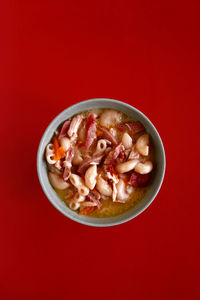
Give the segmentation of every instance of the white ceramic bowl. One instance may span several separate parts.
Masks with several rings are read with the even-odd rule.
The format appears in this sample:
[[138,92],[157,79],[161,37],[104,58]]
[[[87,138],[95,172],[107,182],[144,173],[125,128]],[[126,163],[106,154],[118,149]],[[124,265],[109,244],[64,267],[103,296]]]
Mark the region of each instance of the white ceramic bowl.
[[[117,225],[132,219],[145,210],[152,202],[156,196],[162,184],[165,172],[165,153],[162,141],[156,129],[147,117],[141,112],[135,108],[123,102],[111,99],[97,98],[80,102],[67,108],[54,119],[47,128],[42,137],[39,146],[37,156],[37,168],[39,180],[44,192],[51,203],[63,214],[67,217],[82,224],[93,226],[110,226]],[[150,135],[155,149],[155,162],[156,168],[153,180],[145,196],[136,206],[124,213],[118,216],[107,218],[96,218],[79,215],[67,207],[56,194],[48,179],[46,164],[44,157],[45,148],[51,139],[55,130],[62,122],[75,114],[88,110],[95,109],[97,108],[111,108],[123,112],[131,117],[135,120],[140,121],[144,126],[146,130]]]

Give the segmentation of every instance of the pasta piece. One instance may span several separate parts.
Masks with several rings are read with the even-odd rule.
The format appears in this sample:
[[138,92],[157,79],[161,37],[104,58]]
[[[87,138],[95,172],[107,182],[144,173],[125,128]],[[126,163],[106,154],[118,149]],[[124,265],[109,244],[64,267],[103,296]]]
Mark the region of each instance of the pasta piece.
[[123,179],[120,179],[116,186],[117,190],[117,199],[118,201],[123,203],[129,198],[129,194],[126,192],[125,187],[126,189],[125,182],[124,183]]
[[132,139],[130,135],[126,132],[125,132],[122,137],[122,143],[125,148],[126,149],[130,149],[132,146]]
[[138,163],[135,168],[135,171],[140,174],[147,174],[151,172],[153,168],[153,165],[151,161],[147,161],[144,163]]
[[83,180],[79,175],[75,174],[71,174],[70,179],[71,183],[76,187],[81,195],[86,196],[89,194],[89,190],[85,185],[84,181]]
[[102,153],[107,149],[107,144],[109,144],[110,146],[111,142],[105,139],[101,139],[99,140],[98,140],[95,153],[93,154],[97,154]]
[[55,173],[49,172],[49,179],[52,186],[57,189],[63,190],[69,187],[69,183],[65,182],[59,175]]
[[76,210],[79,209],[80,205],[80,203],[75,201],[71,201],[69,202],[69,206],[72,210]]
[[62,169],[58,169],[55,165],[49,164],[48,165],[48,170],[53,173],[56,173],[58,175],[62,175],[63,171]]
[[70,147],[68,151],[66,153],[65,161],[63,162],[64,170],[63,174],[63,178],[66,182],[68,180],[71,173],[72,161],[72,160],[74,156],[74,148]]
[[113,126],[117,124],[121,121],[121,117],[122,117],[121,113],[118,112],[113,110],[105,110],[100,117],[100,125],[106,127],[108,127]]
[[80,193],[75,193],[77,194],[74,196],[74,201],[79,202],[79,203],[85,201],[85,196],[78,194]]
[[141,136],[137,139],[136,146],[136,148],[140,154],[145,155],[143,156],[148,156],[149,152],[149,135],[147,134],[145,134]]
[[112,189],[108,183],[109,182],[105,181],[100,175],[97,178],[97,182],[96,187],[99,192],[103,195],[107,196],[111,196],[112,194]]
[[73,157],[72,164],[76,166],[80,165],[83,160],[83,159],[79,150],[80,149],[75,148],[74,159]]
[[60,139],[60,143],[61,147],[65,150],[63,151],[67,151],[70,147],[70,142],[69,138],[65,137],[63,137]]
[[133,170],[138,163],[138,160],[131,160],[127,161],[123,163],[118,164],[116,167],[117,172],[120,173],[125,173],[130,171]]
[[52,143],[49,143],[46,147],[46,159],[49,164],[55,164],[56,162],[56,160],[54,158],[54,148]]
[[87,169],[87,170],[85,174],[85,183],[86,185],[89,189],[93,190],[96,184],[97,170],[97,166],[96,164],[91,166]]
[[100,153],[105,151],[107,147],[107,143],[105,139],[101,139],[97,142],[96,153]]

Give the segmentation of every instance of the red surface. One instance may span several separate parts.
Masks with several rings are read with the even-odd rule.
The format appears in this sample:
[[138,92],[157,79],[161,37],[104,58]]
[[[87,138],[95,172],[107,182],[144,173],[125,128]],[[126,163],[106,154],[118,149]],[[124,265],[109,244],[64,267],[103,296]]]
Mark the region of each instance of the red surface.
[[[0,64],[1,134],[1,173],[0,230],[1,245],[0,250],[0,299],[170,299],[199,299],[199,213],[200,209],[199,192],[199,170],[197,166],[199,154],[199,138],[197,134],[199,127],[199,90],[200,48],[199,41],[200,17],[200,2],[192,0],[184,1],[87,1],[22,1],[0,1],[0,27],[1,33]],[[43,193],[38,181],[36,171],[36,154],[39,141],[47,125],[57,114],[70,105],[78,101],[94,97],[107,97],[122,100],[133,105],[145,113],[157,127],[165,145],[167,160],[167,168],[164,183],[160,192],[153,204],[141,215],[128,223],[112,228],[92,228],[78,224],[66,218],[51,205]]]

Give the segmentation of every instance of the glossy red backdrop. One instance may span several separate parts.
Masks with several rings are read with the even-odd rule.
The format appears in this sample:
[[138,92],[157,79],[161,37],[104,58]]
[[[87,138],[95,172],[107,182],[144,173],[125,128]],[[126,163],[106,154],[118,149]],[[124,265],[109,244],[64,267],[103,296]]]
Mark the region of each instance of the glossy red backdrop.
[[[0,299],[154,299],[199,299],[199,269],[200,265],[199,252],[199,171],[197,165],[199,154],[199,139],[197,132],[199,125],[199,78],[200,60],[199,56],[200,2],[195,0],[143,1],[103,1],[24,1],[0,1],[0,24],[1,38],[0,57],[1,149],[0,254]],[[105,97],[122,100],[138,108],[148,116],[157,128],[163,140],[166,149],[167,167],[164,183],[159,194],[151,206],[137,218],[125,224],[111,228],[92,228],[78,224],[66,218],[51,205],[44,195],[37,179],[36,166],[36,152],[41,137],[47,125],[57,114],[70,105],[79,101],[96,97]]]

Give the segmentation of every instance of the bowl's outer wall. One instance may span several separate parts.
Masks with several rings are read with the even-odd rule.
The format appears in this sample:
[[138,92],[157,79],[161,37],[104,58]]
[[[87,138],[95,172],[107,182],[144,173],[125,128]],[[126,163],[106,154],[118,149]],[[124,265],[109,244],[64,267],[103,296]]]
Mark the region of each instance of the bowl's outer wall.
[[[56,208],[62,213],[73,220],[86,225],[97,226],[111,226],[120,224],[129,220],[135,217],[147,208],[154,199],[160,188],[164,177],[165,169],[165,154],[163,145],[160,137],[156,129],[147,117],[137,109],[123,102],[116,100],[99,98],[97,99],[93,99],[80,102],[66,109],[57,116],[50,124],[47,128],[40,142],[37,157],[37,166],[38,176],[42,187],[47,197]],[[134,207],[121,215],[110,218],[92,218],[85,216],[78,215],[78,214],[67,207],[60,199],[50,184],[47,173],[46,163],[44,158],[45,148],[51,139],[54,132],[61,123],[72,116],[87,110],[95,109],[96,108],[109,108],[118,110],[125,113],[135,120],[141,121],[147,131],[150,135],[155,149],[155,160],[156,170],[153,181],[148,191],[143,199]]]

